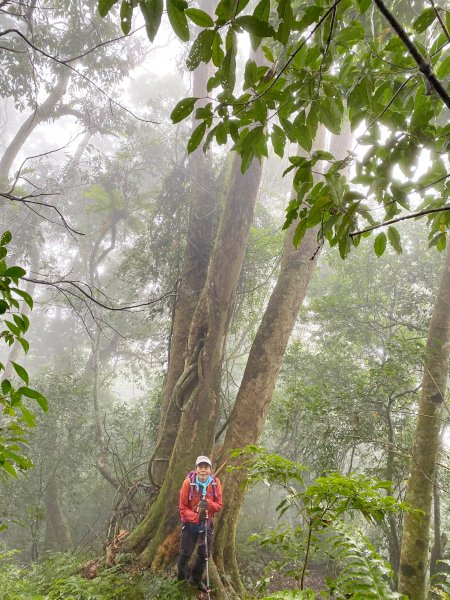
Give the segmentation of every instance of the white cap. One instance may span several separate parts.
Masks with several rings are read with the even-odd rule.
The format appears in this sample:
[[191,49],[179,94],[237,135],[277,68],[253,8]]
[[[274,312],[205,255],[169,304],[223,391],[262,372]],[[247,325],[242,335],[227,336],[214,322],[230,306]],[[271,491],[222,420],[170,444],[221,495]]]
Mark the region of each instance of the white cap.
[[206,456],[198,456],[195,463],[196,468],[199,464],[204,463],[205,463],[212,467],[212,464],[210,459]]

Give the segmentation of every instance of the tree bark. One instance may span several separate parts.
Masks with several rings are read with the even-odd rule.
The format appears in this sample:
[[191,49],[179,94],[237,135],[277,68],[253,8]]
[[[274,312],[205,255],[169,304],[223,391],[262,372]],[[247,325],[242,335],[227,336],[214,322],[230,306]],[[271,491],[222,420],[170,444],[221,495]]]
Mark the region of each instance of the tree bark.
[[42,104],[25,120],[8,146],[0,161],[0,181],[8,179],[11,167],[17,155],[24,144],[35,128],[42,122],[46,121],[51,115],[56,106],[65,95],[70,77],[70,70],[64,69],[61,74],[53,89]]
[[424,362],[423,387],[421,401],[419,405],[406,501],[415,509],[422,511],[421,515],[405,513],[404,519],[399,581],[399,592],[408,596],[410,600],[425,600],[426,596],[431,508],[441,427],[441,419],[443,411],[448,373],[448,364],[450,344],[450,243],[447,252],[442,272],[440,284],[430,324]]
[[255,159],[245,175],[240,174],[240,156],[234,156],[230,184],[225,200],[224,208],[208,271],[207,279],[191,323],[188,344],[188,353],[184,371],[175,386],[172,400],[182,413],[178,433],[166,476],[158,497],[142,522],[130,535],[125,542],[125,549],[141,552],[141,559],[144,564],[152,564],[153,569],[162,568],[170,558],[161,542],[174,530],[178,520],[177,509],[178,492],[182,481],[193,464],[196,456],[210,452],[213,446],[220,394],[220,377],[224,344],[233,308],[238,283],[261,176],[261,166]]
[[[161,486],[165,476],[176,439],[181,416],[181,412],[172,400],[174,388],[184,370],[187,350],[187,342],[192,319],[202,290],[205,284],[209,261],[216,231],[218,204],[214,191],[214,179],[210,159],[199,147],[189,158],[190,185],[190,200],[188,228],[186,246],[176,301],[173,313],[173,319],[167,375],[163,392],[163,398],[157,443],[149,463],[149,477],[153,484]],[[206,94],[206,85],[210,72],[210,66],[203,63],[193,72],[193,96],[203,98]],[[193,118],[193,130],[199,123]]]
[[[219,463],[225,460],[230,450],[250,444],[255,444],[259,439],[272,398],[273,392],[285,349],[296,320],[318,257],[317,227],[308,230],[299,248],[295,250],[292,240],[296,227],[291,227],[285,239],[280,273],[252,346],[226,434]],[[240,594],[244,593],[240,581],[235,555],[235,537],[239,514],[244,495],[241,485],[246,476],[244,471],[235,471],[224,476],[224,490],[226,490],[226,501],[216,531],[216,538],[214,550],[214,559],[220,573],[231,577],[236,591]]]
[[68,550],[73,547],[71,534],[66,519],[62,510],[59,495],[59,489],[56,477],[52,477],[48,483],[45,492],[45,502],[46,524],[44,543],[44,551],[63,552]]
[[[289,229],[285,238],[280,272],[250,351],[243,377],[232,413],[218,463],[222,464],[228,457],[228,453],[235,448],[257,443],[261,435],[272,397],[283,356],[320,253],[317,237],[320,225],[307,231],[299,247],[295,250],[293,243],[295,227]],[[241,597],[246,594],[241,582],[236,558],[235,545],[236,533],[240,510],[243,503],[245,493],[242,484],[246,474],[240,470],[225,474],[223,483],[226,499],[216,527],[216,537],[214,549],[214,560],[226,592],[218,597],[224,599],[233,597],[231,590]],[[331,150],[338,157],[344,158],[350,145],[351,135],[348,129],[342,136],[333,138]],[[325,147],[325,129],[321,128],[315,141],[315,146],[321,149]]]

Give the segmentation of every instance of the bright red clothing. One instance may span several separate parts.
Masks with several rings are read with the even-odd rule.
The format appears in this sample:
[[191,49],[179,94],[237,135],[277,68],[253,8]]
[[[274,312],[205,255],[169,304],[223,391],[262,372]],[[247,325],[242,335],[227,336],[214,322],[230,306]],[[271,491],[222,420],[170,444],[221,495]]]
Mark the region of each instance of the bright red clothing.
[[[179,510],[182,523],[199,523],[199,516],[197,509],[199,503],[201,499],[201,495],[195,486],[193,489],[191,498],[189,501],[190,487],[190,480],[188,476],[184,481],[180,490],[179,503]],[[214,514],[221,510],[222,506],[222,490],[220,480],[215,477],[216,485],[216,497],[214,500],[214,491],[212,482],[207,487],[206,494],[206,498],[208,505],[208,519],[210,522],[213,520]]]

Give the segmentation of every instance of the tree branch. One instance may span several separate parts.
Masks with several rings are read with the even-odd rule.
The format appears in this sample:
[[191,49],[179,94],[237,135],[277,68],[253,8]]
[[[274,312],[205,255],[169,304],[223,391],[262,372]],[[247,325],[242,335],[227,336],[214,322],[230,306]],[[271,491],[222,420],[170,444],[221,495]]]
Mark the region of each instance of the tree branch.
[[[126,304],[123,306],[115,306],[110,303],[109,305],[102,302],[94,297],[92,288],[86,283],[73,280],[62,279],[54,281],[24,277],[22,279],[36,284],[48,286],[56,288],[59,291],[67,291],[61,286],[67,285],[76,290],[82,295],[80,297],[72,292],[70,292],[84,302],[88,301],[93,303],[100,307],[113,312],[123,312],[132,311],[154,305],[175,294],[175,288],[152,300],[145,302],[134,304]],[[89,290],[87,291],[82,287],[83,286]]]
[[11,28],[0,32],[0,37],[13,33],[17,35],[31,48],[45,57],[71,70],[78,76],[93,86],[104,96],[108,99],[109,103],[114,105],[123,110],[137,120],[146,123],[159,124],[159,122],[137,116],[137,115],[115,100],[93,81],[69,64],[69,62],[76,59],[63,60],[49,54],[36,46],[23,34],[19,30]]
[[386,6],[383,0],[373,0],[383,15],[390,24],[408,50],[410,54],[416,62],[420,70],[432,87],[440,97],[448,108],[450,108],[450,96],[433,72],[430,64],[425,59],[411,40],[402,26]]
[[382,227],[390,225],[398,222],[415,218],[431,214],[448,211],[450,210],[450,206],[439,207],[441,208],[428,209],[400,217],[383,222],[376,225],[371,226],[364,229],[349,233],[349,237],[351,238],[355,237],[364,233],[372,231]]

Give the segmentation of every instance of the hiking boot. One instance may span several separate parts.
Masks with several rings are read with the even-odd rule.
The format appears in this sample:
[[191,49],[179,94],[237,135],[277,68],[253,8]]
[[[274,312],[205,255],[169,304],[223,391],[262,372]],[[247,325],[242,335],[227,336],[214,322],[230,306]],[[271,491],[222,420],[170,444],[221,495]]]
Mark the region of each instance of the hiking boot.
[[204,580],[200,580],[200,581],[195,583],[196,587],[201,591],[204,592],[208,592],[208,589],[206,585],[203,581]]

